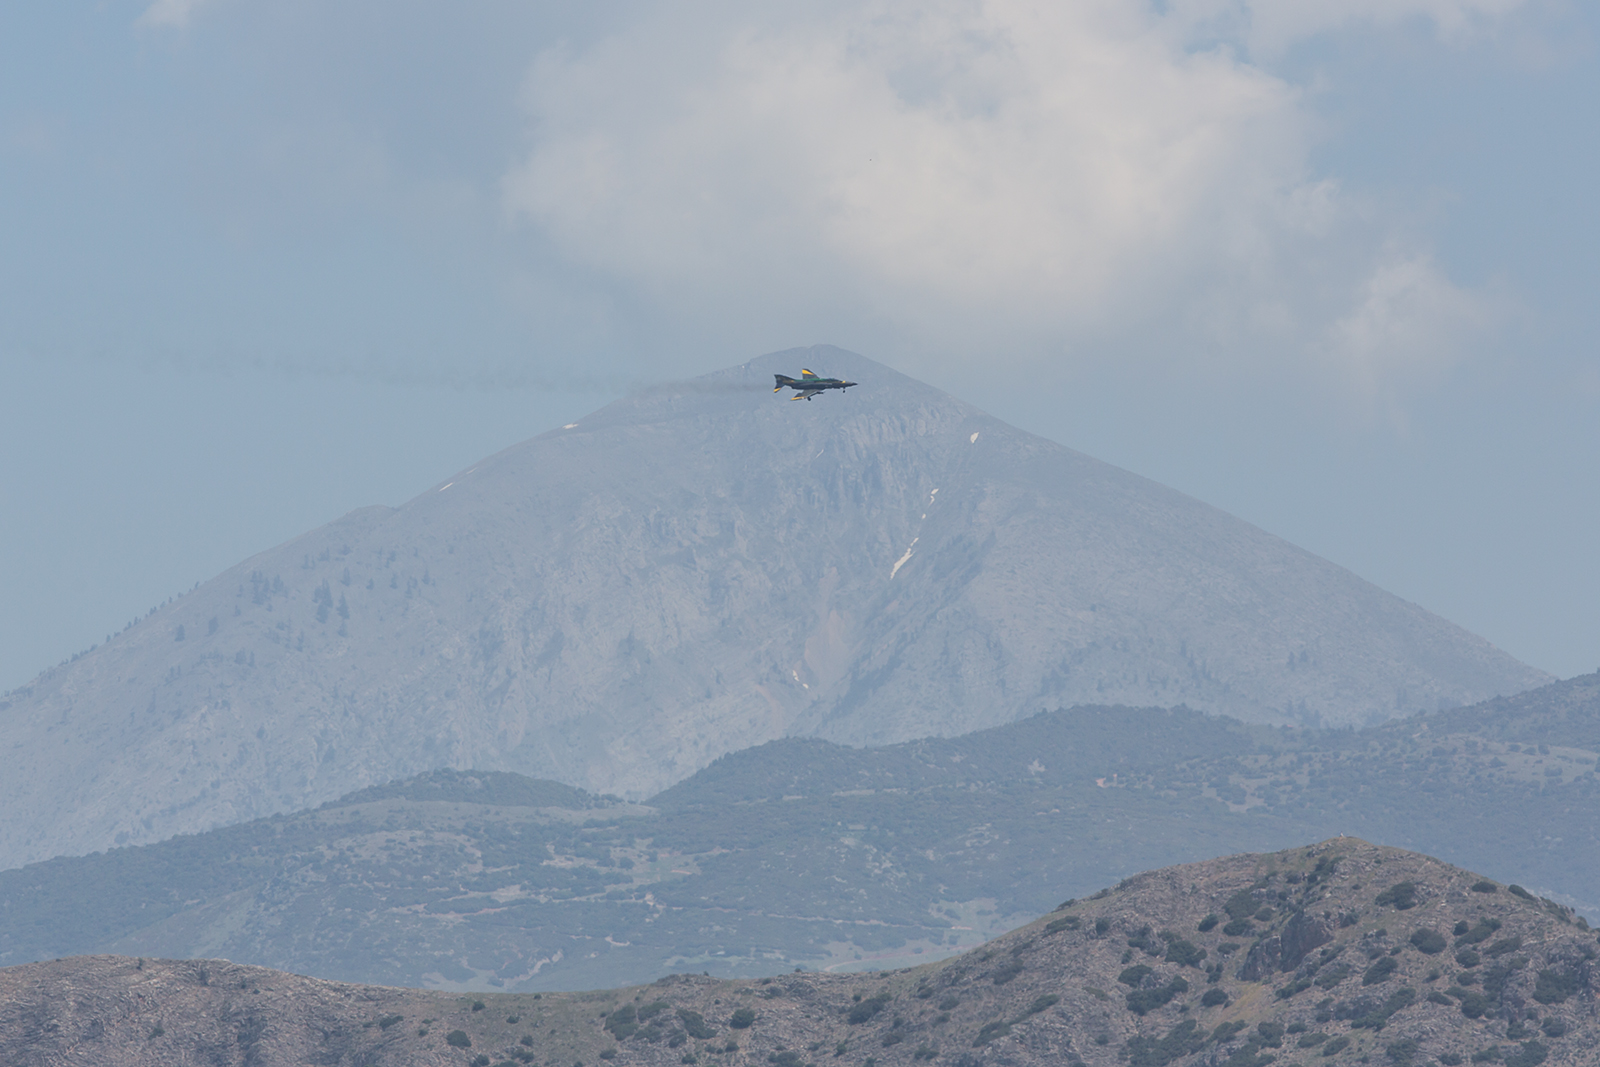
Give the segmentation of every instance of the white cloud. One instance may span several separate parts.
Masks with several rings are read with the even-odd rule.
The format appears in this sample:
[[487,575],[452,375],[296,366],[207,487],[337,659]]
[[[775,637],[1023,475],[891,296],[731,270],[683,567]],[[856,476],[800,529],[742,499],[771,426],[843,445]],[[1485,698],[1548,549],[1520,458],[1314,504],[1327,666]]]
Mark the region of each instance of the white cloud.
[[142,25],[171,27],[181,29],[186,27],[193,13],[208,0],[155,0],[137,20]]
[[1321,34],[1347,30],[1386,29],[1410,22],[1429,21],[1441,36],[1453,40],[1494,26],[1506,15],[1524,6],[1527,0],[1178,0],[1169,7],[1169,16],[1192,34],[1202,27],[1213,33],[1222,32],[1243,41],[1254,51],[1272,53],[1301,40]]
[[505,181],[506,201],[569,256],[688,318],[756,323],[873,322],[937,356],[998,346],[1034,353],[1114,348],[1109,338],[1263,359],[1262,353],[1340,352],[1370,377],[1387,373],[1421,346],[1383,340],[1435,328],[1450,336],[1452,315],[1471,317],[1474,299],[1417,256],[1396,258],[1384,226],[1307,164],[1317,125],[1298,88],[1241,59],[1238,44],[1214,39],[1218,24],[1270,24],[1279,39],[1407,13],[1451,26],[1510,5],[1514,0],[1434,0],[1385,6],[1324,3],[1195,4],[1160,15],[1127,0],[947,0],[916,4],[885,1],[812,10],[804,19],[746,6],[690,23],[662,13],[581,52],[549,51],[538,59],[527,87],[534,147]]
[[1391,250],[1375,263],[1369,276],[1364,280],[1350,309],[1328,327],[1327,350],[1368,399],[1393,406],[1395,389],[1440,376],[1471,341],[1471,334],[1491,326],[1505,311],[1503,298],[1491,292],[1468,293],[1449,282],[1429,255]]

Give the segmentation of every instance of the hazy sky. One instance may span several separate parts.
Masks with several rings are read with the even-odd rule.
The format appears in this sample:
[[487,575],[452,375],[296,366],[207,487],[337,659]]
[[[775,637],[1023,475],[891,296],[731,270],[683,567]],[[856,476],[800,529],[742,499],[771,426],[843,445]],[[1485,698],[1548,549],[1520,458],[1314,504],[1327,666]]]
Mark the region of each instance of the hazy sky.
[[0,21],[0,690],[17,684],[246,556],[367,503],[397,504],[471,461],[636,389],[800,344],[835,342],[934,383],[1018,425],[1191,493],[1322,555],[1563,677],[1600,667],[1600,73],[1594,5],[1533,0],[1129,0],[610,4],[110,0],[5,5]]

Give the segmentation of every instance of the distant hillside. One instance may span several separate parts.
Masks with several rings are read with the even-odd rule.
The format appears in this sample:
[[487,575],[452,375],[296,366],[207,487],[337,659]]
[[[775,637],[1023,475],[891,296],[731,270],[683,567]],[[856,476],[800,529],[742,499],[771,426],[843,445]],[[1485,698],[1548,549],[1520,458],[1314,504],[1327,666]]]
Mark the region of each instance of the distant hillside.
[[[1584,676],[1479,720],[1478,709],[1395,722],[1361,731],[1309,731],[1253,726],[1182,710],[1084,709],[1056,712],[970,735],[863,750],[792,738],[726,757],[641,808],[510,775],[442,771],[361,793],[318,810],[0,873],[0,964],[103,951],[156,956],[219,956],[339,979],[477,989],[577,989],[639,981],[686,968],[722,976],[768,975],[792,969],[896,966],[959,952],[1074,895],[1151,867],[1345,833],[1441,854],[1600,915],[1600,787],[1595,751],[1560,743],[1600,733],[1600,676]],[[1456,731],[1474,724],[1500,739]]]
[[[1004,424],[951,397],[849,352],[824,348],[788,352],[628,398],[449,476],[402,508],[366,508],[242,563],[0,702],[0,867],[167,837],[313,806],[353,791],[444,766],[513,772],[637,800],[685,778],[722,754],[792,735],[865,745],[968,732],[1070,704],[1184,705],[1254,721],[1357,725],[1517,692],[1550,680],[1478,638],[1299,549],[1193,499]],[[807,365],[861,382],[846,394],[793,403],[771,395],[771,373]]]
[[1237,856],[1137,875],[957,958],[900,971],[849,975],[798,974],[731,982],[680,974],[646,986],[585,993],[460,995],[332,983],[214,960],[179,962],[111,957],[76,958],[0,970],[0,1062],[28,1067],[87,1061],[102,1067],[165,1067],[173,1063],[489,1067],[580,1065],[772,1064],[776,1067],[915,1067],[919,1066],[1262,1067],[1271,1064],[1587,1067],[1600,1061],[1600,967],[1595,932],[1558,905],[1423,856],[1345,838],[1266,855]]

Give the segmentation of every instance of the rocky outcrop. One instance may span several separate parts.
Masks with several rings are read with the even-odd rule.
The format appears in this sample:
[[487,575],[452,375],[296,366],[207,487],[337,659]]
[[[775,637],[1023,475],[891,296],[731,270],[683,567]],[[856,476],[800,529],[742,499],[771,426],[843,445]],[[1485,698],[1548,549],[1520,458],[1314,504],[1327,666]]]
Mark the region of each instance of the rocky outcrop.
[[1295,913],[1285,925],[1279,937],[1279,968],[1284,971],[1293,971],[1309,953],[1332,941],[1334,936],[1334,924],[1330,917],[1318,917],[1302,911]]

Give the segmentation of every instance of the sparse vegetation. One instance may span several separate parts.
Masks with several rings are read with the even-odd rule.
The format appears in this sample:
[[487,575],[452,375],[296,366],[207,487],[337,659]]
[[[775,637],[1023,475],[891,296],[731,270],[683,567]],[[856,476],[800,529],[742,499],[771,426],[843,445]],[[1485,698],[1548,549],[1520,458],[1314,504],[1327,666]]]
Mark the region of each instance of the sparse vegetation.
[[1416,905],[1418,901],[1417,887],[1413,882],[1405,881],[1391,886],[1379,893],[1374,902],[1379,906],[1393,905],[1397,910],[1408,910]]
[[1435,955],[1443,951],[1449,945],[1445,937],[1434,930],[1427,928],[1420,928],[1411,935],[1410,942],[1418,951],[1428,955]]

